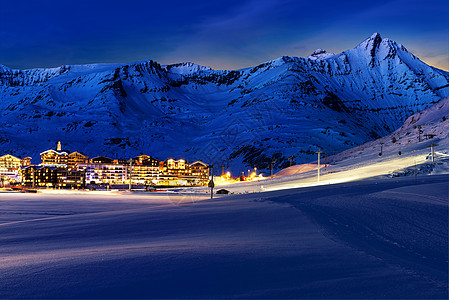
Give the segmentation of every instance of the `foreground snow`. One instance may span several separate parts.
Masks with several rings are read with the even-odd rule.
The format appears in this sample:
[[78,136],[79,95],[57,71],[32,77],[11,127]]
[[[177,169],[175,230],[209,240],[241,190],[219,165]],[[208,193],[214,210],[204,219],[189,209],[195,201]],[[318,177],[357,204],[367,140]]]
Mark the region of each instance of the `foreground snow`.
[[90,193],[66,195],[4,193],[0,195],[0,298],[218,298],[222,297],[259,298],[448,298],[448,175],[440,176],[419,176],[415,186],[413,178],[383,179],[243,195],[231,195],[212,200],[201,194],[164,194]]

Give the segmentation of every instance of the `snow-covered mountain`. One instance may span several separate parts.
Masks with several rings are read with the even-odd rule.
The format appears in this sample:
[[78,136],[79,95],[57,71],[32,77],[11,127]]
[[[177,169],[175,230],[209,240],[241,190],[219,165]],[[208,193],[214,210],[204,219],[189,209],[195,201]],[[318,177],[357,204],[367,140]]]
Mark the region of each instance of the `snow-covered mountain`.
[[309,57],[308,55],[308,59],[316,60],[317,59],[326,59],[336,55],[334,53],[330,53],[324,50],[319,48],[320,49],[315,50]]
[[[359,146],[342,152],[330,158],[331,160],[340,161],[352,159],[356,156],[362,157],[366,161],[375,161],[381,159],[377,156],[387,156],[387,159],[405,157],[410,156],[411,157],[423,154],[426,160],[422,173],[437,174],[442,173],[446,174],[449,173],[449,97],[445,97],[431,106],[407,118],[401,127],[392,133],[377,140],[371,141]],[[432,161],[430,144],[435,144],[434,153],[435,162]],[[404,170],[399,170],[402,174]]]
[[0,106],[1,110],[0,129],[0,153],[8,152],[19,156],[32,155],[36,163],[39,153],[54,146],[57,140],[61,140],[65,148],[83,152],[90,156],[101,155],[116,157],[127,157],[143,152],[162,159],[171,158],[201,159],[209,163],[229,165],[233,171],[245,170],[252,165],[264,170],[274,155],[281,164],[287,164],[288,156],[295,155],[297,162],[309,160],[318,147],[324,149],[329,153],[338,152],[388,134],[398,128],[406,118],[449,95],[449,73],[425,64],[399,44],[375,33],[356,47],[336,55],[317,50],[310,58],[284,57],[250,68],[230,71],[216,70],[190,63],[162,66],[152,61],[144,61],[127,64],[104,64],[69,66],[47,69],[15,70],[0,65]]
[[[381,176],[390,176],[394,177],[406,175],[423,174],[449,174],[449,97],[445,97],[428,108],[409,117],[400,128],[388,135],[378,139],[344,151],[321,160],[322,175],[334,176],[325,183],[346,181]],[[289,176],[298,174],[302,176],[292,176],[291,181],[316,177],[317,161],[309,163],[295,165],[284,169],[275,174],[275,177]],[[434,145],[434,155],[433,160],[431,146]],[[326,161],[332,165],[324,167]],[[268,186],[267,180],[262,185]]]

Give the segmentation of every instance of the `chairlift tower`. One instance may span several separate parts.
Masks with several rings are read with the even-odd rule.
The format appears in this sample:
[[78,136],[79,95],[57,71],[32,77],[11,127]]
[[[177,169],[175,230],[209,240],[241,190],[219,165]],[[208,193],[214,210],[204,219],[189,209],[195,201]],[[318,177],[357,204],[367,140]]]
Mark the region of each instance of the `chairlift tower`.
[[276,159],[273,158],[270,164],[271,172],[271,179],[273,176],[273,164],[275,163]]
[[381,147],[380,151],[379,156],[382,156],[383,152],[383,147],[384,143],[380,143]]
[[438,146],[438,144],[434,144],[433,141],[430,146],[426,147],[429,148],[429,147],[431,148],[431,152],[432,162],[436,161],[435,160],[435,152],[434,150],[435,146]]
[[292,166],[293,160],[293,159],[296,157],[292,155],[292,157],[291,155],[288,159],[290,162],[290,168]]

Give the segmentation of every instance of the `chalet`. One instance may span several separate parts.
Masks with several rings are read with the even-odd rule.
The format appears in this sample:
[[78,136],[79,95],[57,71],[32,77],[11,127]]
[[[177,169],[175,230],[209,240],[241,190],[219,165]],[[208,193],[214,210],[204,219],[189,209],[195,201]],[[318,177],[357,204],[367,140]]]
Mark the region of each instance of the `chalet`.
[[66,151],[62,151],[62,147],[60,141],[58,141],[56,150],[50,149],[40,153],[41,159],[41,164],[42,166],[51,167],[63,168],[67,168],[68,157],[68,153]]
[[208,183],[209,179],[209,166],[205,163],[201,161],[196,161],[189,165],[191,171],[191,175],[195,178],[197,178],[198,184],[199,185],[205,185]]
[[154,185],[159,175],[159,160],[147,155],[140,155],[132,159],[132,165],[127,167],[131,169],[131,179],[132,183],[137,184]]
[[56,187],[58,182],[57,175],[57,168],[53,167],[32,165],[31,166],[27,166],[21,169],[22,183],[24,186],[37,187]]
[[200,161],[197,161],[190,165],[186,163],[186,161],[182,159],[178,160],[169,159],[164,162],[160,162],[159,171],[159,176],[158,185],[176,186],[180,186],[203,185],[207,184],[208,180],[208,165]]
[[84,187],[86,183],[105,184],[129,184],[179,186],[206,185],[209,178],[209,166],[199,160],[189,165],[184,159],[175,160],[171,159],[161,161],[148,155],[141,154],[128,160],[124,159],[113,159],[103,156],[98,156],[90,159],[82,153],[77,151],[73,152],[63,150],[60,140],[55,150],[50,149],[41,153],[41,165],[31,165],[31,158],[20,159],[10,155],[0,156],[0,179],[3,183],[5,176],[13,177],[20,181],[20,175],[24,176],[22,180],[24,185],[40,187],[54,187],[77,188]]
[[40,153],[41,159],[41,165],[43,166],[52,167],[63,168],[67,168],[68,158],[68,153],[63,151],[59,152],[51,149]]
[[9,182],[16,181],[20,181],[20,168],[25,166],[30,165],[31,158],[27,157],[23,159],[7,154],[0,157],[0,179],[3,183],[5,181]]
[[114,160],[107,157],[102,156],[98,156],[89,160],[89,163],[99,164],[104,163],[109,164],[113,164],[114,162]]
[[71,170],[66,170],[60,169],[58,170],[57,171],[57,186],[63,188],[74,188],[78,189],[83,188],[85,187],[86,181],[85,172],[83,171]]
[[67,162],[67,166],[69,170],[76,170],[78,165],[79,164],[83,163],[87,163],[89,160],[87,156],[79,152],[76,151],[71,153],[68,156]]
[[61,143],[59,140],[58,142],[56,151],[51,149],[40,153],[41,159],[41,165],[44,166],[54,167],[63,169],[76,170],[79,163],[88,163],[88,157],[80,152],[74,151],[76,152],[64,151],[62,149]]

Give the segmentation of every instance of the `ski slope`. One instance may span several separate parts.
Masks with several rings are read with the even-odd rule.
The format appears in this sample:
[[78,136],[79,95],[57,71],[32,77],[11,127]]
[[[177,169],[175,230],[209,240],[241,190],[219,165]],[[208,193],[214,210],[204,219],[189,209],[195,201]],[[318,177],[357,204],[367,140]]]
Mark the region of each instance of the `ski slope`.
[[[264,180],[247,182],[240,182],[219,186],[235,193],[245,193],[269,191],[293,188],[332,184],[379,177],[413,176],[415,174],[449,174],[449,96],[442,99],[430,107],[409,117],[400,128],[391,134],[326,158],[321,153],[320,178],[318,182],[317,161],[309,163],[292,166],[284,169],[275,174],[273,178],[268,178]],[[432,162],[431,144],[434,144],[434,157]],[[417,132],[420,126],[422,133]],[[433,138],[427,138],[433,134]]]
[[357,181],[339,184],[261,193],[226,195],[211,200],[204,194],[99,192],[26,194],[20,193],[0,193],[0,298],[254,298],[405,298],[424,299],[448,297],[448,175],[419,176],[416,185],[411,177]]

